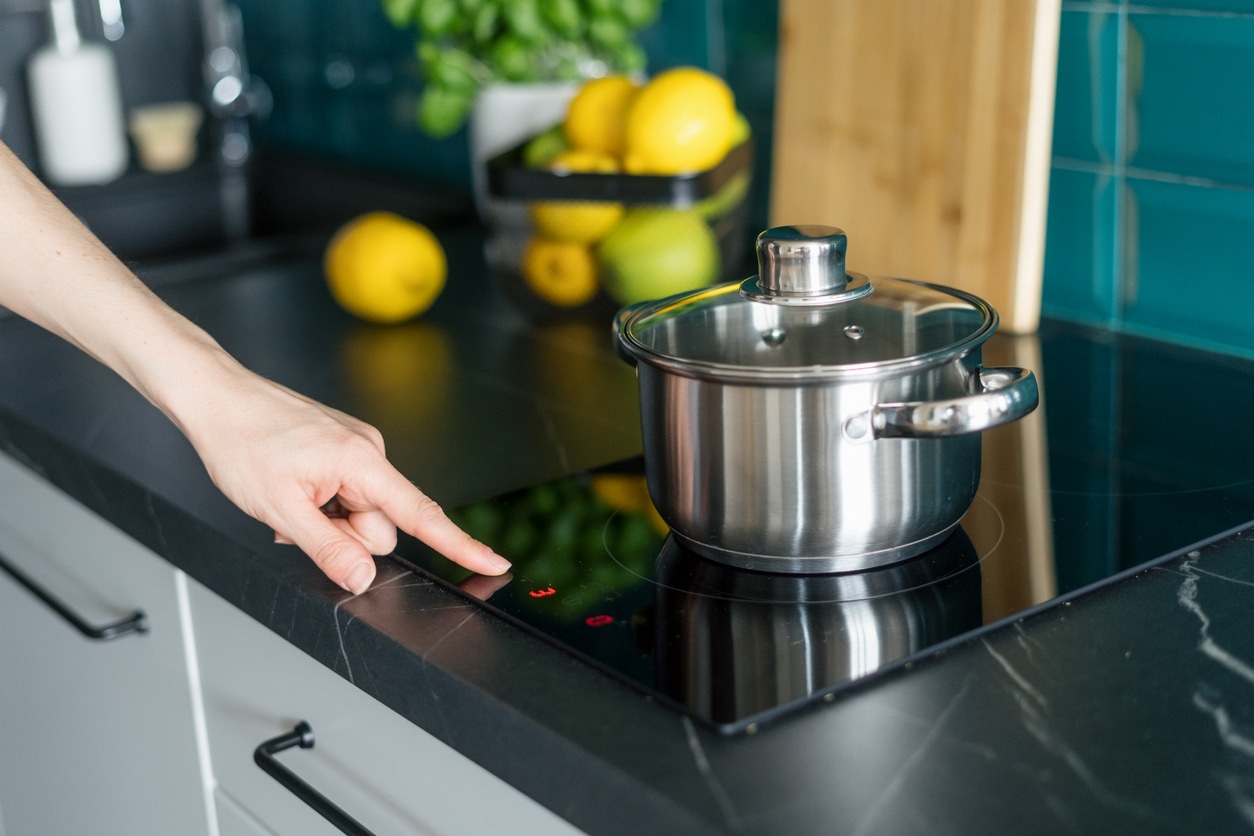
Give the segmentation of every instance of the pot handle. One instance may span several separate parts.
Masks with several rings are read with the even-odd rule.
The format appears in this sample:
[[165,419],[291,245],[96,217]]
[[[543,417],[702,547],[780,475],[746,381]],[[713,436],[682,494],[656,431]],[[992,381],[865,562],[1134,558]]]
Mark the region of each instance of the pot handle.
[[848,420],[844,427],[845,435],[852,440],[863,440],[868,434],[873,438],[937,438],[977,432],[1020,419],[1034,410],[1039,402],[1039,391],[1036,378],[1030,370],[1014,367],[980,367],[975,371],[980,391],[976,394],[947,400],[881,404],[862,414]]

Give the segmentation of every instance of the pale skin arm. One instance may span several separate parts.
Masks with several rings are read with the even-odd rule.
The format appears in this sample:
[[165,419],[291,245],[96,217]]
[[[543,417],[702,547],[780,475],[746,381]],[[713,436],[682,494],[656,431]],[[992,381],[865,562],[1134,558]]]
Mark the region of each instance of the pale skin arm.
[[[373,427],[247,371],[201,329],[163,303],[50,193],[4,144],[0,142],[0,304],[70,342],[115,371],[170,418],[193,444],[216,485],[242,510],[274,529],[277,539],[294,543],[307,553],[330,579],[352,593],[365,592],[375,576],[373,554],[386,554],[395,549],[398,526],[470,570],[491,576],[503,573],[510,564],[464,532],[386,460],[382,436]],[[335,497],[347,515],[331,519],[320,509]]]

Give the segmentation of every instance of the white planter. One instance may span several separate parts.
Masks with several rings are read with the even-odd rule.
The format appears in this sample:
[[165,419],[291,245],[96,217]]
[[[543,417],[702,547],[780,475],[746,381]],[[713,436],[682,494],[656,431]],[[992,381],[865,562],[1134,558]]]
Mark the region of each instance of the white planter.
[[489,199],[487,194],[486,161],[534,135],[564,120],[569,102],[581,85],[579,81],[569,82],[502,84],[489,85],[480,90],[471,114],[469,127],[472,174],[476,205],[482,219],[495,226],[512,226],[526,223],[521,207]]

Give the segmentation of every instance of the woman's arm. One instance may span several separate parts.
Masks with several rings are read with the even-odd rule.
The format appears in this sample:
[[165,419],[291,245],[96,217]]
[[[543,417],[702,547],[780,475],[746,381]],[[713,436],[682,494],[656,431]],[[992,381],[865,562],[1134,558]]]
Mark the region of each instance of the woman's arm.
[[[370,554],[388,554],[395,546],[397,525],[460,564],[481,574],[501,574],[510,564],[464,532],[385,459],[383,439],[375,428],[247,371],[202,330],[163,303],[56,199],[4,144],[0,142],[0,304],[69,341],[119,374],[169,417],[190,440],[217,486],[244,511],[273,528],[278,538],[297,544],[335,582],[355,594],[367,589],[376,571]],[[335,497],[346,515],[330,518],[320,509]]]

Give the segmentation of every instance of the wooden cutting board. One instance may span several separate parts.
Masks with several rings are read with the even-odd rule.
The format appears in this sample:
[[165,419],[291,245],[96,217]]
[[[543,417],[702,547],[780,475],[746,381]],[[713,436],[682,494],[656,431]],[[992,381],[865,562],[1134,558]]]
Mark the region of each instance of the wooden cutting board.
[[862,273],[928,280],[968,290],[989,301],[1001,313],[1003,330],[1022,334],[1036,330],[1039,316],[1060,0],[782,0],[770,212],[772,224],[815,223],[840,227],[849,234],[849,267]]

